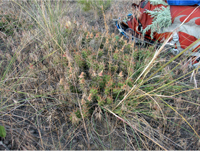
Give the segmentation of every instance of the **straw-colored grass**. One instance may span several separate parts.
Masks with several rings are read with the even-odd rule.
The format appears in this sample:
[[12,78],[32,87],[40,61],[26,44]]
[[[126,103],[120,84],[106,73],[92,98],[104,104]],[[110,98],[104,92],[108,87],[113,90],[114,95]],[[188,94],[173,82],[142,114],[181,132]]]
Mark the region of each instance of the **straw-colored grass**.
[[[1,138],[3,147],[10,149],[83,149],[159,149],[198,149],[200,144],[199,127],[199,76],[196,69],[189,69],[183,65],[188,59],[181,54],[174,56],[165,50],[165,44],[158,49],[153,46],[145,46],[129,42],[116,32],[112,23],[112,18],[122,17],[131,12],[131,2],[124,2],[114,1],[106,4],[106,9],[95,4],[86,13],[83,8],[90,4],[85,2],[53,1],[38,1],[2,1],[0,5],[2,9],[0,16],[0,45],[0,79],[0,115],[0,125],[4,126],[7,133],[5,138]],[[191,75],[195,80],[191,82]]]

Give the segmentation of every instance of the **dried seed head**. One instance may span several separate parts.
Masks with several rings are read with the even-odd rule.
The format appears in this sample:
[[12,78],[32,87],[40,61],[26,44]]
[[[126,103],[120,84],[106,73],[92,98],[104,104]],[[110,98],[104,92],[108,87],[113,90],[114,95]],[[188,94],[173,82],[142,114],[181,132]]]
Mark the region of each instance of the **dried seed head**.
[[106,40],[106,44],[110,43],[109,42],[108,37]]
[[90,34],[89,31],[86,36],[86,39],[88,39]]
[[94,37],[98,38],[99,37],[99,33],[96,33],[96,36]]
[[123,41],[126,43],[123,45],[127,45],[127,40]]
[[92,77],[96,77],[96,75],[95,71],[92,71]]
[[71,27],[71,22],[69,21],[67,21],[65,25],[67,29],[68,28]]
[[118,76],[121,77],[123,77],[123,72],[121,71]]
[[59,83],[60,85],[64,85],[64,80],[65,82],[64,78],[61,78]]
[[97,75],[101,77],[102,75],[103,77],[103,70]]
[[65,82],[64,89],[66,91],[70,89],[68,84],[66,83]]
[[78,118],[74,112],[72,112],[71,115],[72,120],[72,124],[77,124],[78,123],[80,119]]
[[34,65],[30,63],[29,66],[30,64],[29,69],[33,69],[34,67]]
[[81,101],[81,105],[84,105],[86,102],[83,98]]
[[116,38],[114,38],[112,40],[114,44],[116,42]]
[[100,108],[95,108],[95,118],[100,121],[102,120],[102,115],[101,114],[102,112]]
[[108,51],[112,51],[112,46],[110,46]]
[[123,40],[123,36],[122,36],[119,41],[122,41]]
[[81,78],[83,79],[80,79],[80,84],[84,84],[85,83],[85,79]]
[[91,40],[92,39],[94,35],[93,34],[92,32],[90,35]]
[[135,44],[133,41],[131,44],[131,48],[134,48]]
[[70,74],[69,77],[69,79],[73,78],[73,74]]
[[79,78],[84,78],[84,74],[86,73],[82,72],[81,73],[79,76]]
[[117,54],[119,51],[117,47],[115,51]]
[[124,45],[121,50],[120,48],[121,53],[122,52],[124,51]]
[[66,53],[64,53],[63,56],[64,57],[66,58],[66,56],[67,58]]
[[6,21],[6,20],[3,16],[2,19],[1,19],[4,24]]
[[89,101],[93,100],[92,99],[92,93],[90,93],[87,99]]
[[107,31],[105,36],[108,38],[110,38],[110,35]]

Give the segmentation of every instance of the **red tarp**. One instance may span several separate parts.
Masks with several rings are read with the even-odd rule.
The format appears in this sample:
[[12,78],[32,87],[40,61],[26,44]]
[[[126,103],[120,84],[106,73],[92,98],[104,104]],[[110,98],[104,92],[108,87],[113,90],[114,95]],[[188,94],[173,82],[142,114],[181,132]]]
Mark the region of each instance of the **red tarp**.
[[[178,47],[183,49],[187,47],[200,38],[200,8],[197,8],[197,6],[170,6],[170,10],[172,19],[172,24],[168,27],[164,29],[163,30],[163,31],[158,33],[154,33],[154,40],[162,41],[166,39],[171,33],[172,35],[173,30],[177,27],[190,15],[190,16],[181,27],[177,29],[178,41],[175,43]],[[153,10],[156,8],[164,5],[153,5],[149,2],[146,0],[141,3],[139,7],[140,14],[141,14],[139,18],[138,18],[142,25],[143,30],[144,29],[149,25],[151,24],[153,19],[149,14],[145,13],[145,10]],[[137,18],[133,17],[128,23],[129,27],[139,34],[143,34],[138,30],[138,26],[139,24]],[[198,48],[200,48],[200,42],[193,47],[193,51],[194,51]],[[146,32],[146,38],[151,39],[150,35],[151,31],[147,31],[149,32]],[[166,6],[164,6],[164,7],[168,7]]]

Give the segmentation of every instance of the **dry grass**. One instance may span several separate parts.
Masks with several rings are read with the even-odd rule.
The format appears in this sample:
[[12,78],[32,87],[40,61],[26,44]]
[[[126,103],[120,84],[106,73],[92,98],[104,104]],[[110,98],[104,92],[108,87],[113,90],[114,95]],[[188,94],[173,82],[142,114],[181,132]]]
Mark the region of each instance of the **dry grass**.
[[[10,149],[29,149],[33,150],[42,149],[134,149],[198,149],[200,145],[199,130],[200,126],[199,105],[199,77],[193,69],[185,68],[184,63],[188,60],[183,56],[175,57],[163,50],[155,57],[156,48],[150,45],[146,47],[127,42],[123,37],[118,36],[112,23],[112,18],[122,17],[131,12],[131,2],[112,1],[111,6],[102,12],[95,7],[87,12],[82,11],[80,4],[76,2],[60,1],[49,2],[39,1],[2,1],[0,5],[2,11],[0,15],[0,33],[0,64],[1,68],[0,95],[1,104],[0,109],[0,124],[6,128],[7,134],[5,139],[1,138],[3,144],[1,150],[5,145]],[[195,77],[194,81],[190,81],[191,76]]]

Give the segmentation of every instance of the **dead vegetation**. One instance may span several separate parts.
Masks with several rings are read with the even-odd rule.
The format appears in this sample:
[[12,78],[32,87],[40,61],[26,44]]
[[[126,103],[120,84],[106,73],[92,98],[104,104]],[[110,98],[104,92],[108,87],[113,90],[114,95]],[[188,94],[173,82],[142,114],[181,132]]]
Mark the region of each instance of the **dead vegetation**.
[[[113,1],[106,10],[93,7],[86,12],[82,10],[82,5],[76,2],[62,1],[2,1],[0,5],[1,9],[0,20],[0,64],[1,68],[0,95],[1,104],[0,109],[0,124],[5,127],[7,134],[5,138],[1,138],[2,144],[0,144],[1,149],[31,150],[70,149],[132,149],[136,150],[143,149],[173,149],[194,149],[198,149],[200,145],[199,128],[200,122],[199,108],[200,104],[199,95],[199,78],[195,71],[184,67],[184,61],[188,58],[176,59],[168,53],[163,51],[152,65],[150,72],[142,73],[154,56],[155,50],[154,46],[146,47],[127,42],[125,38],[118,36],[111,19],[118,17],[123,17],[131,11],[130,7],[132,2],[126,2]],[[131,95],[124,99],[127,94]]]

